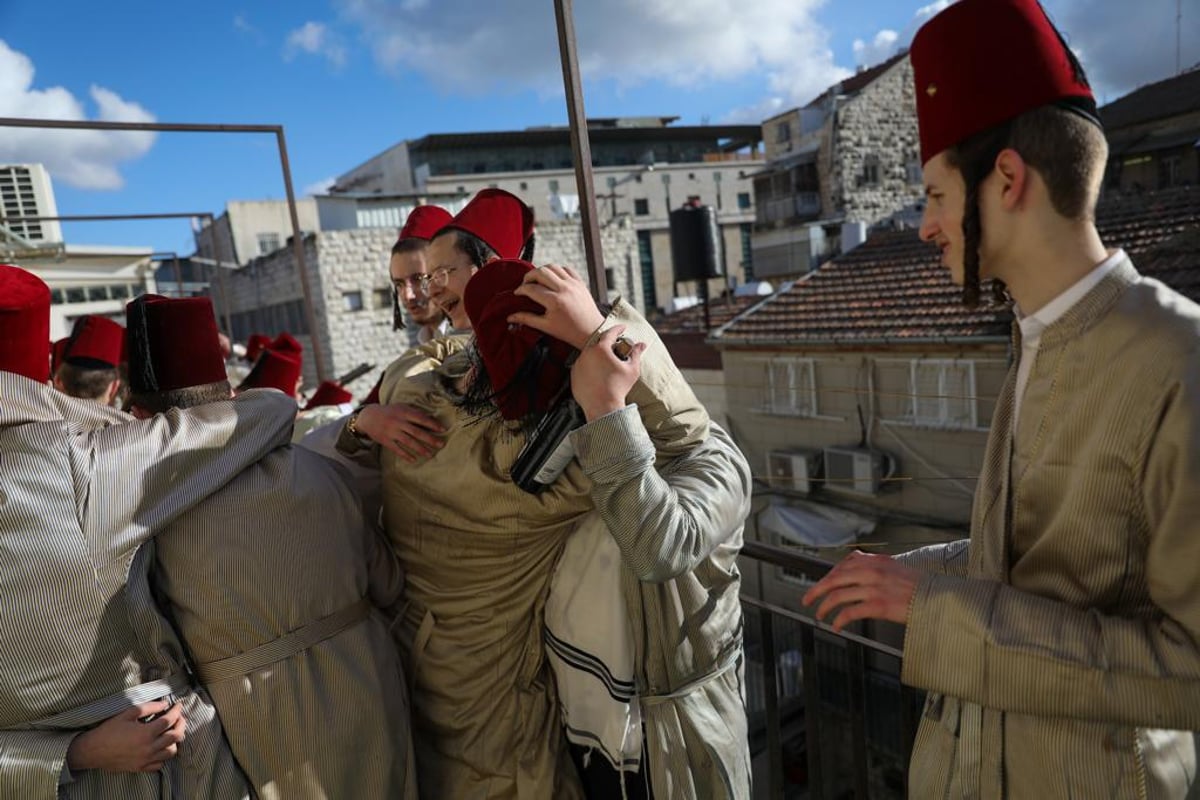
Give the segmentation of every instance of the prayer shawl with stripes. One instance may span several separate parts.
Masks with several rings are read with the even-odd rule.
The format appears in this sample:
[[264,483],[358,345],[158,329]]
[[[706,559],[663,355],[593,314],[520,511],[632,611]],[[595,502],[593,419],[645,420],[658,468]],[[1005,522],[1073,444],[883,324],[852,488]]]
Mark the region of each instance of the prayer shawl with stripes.
[[906,632],[902,678],[907,684],[930,690],[910,767],[910,796],[969,798],[1183,798],[1197,775],[1193,735],[1200,721],[1200,308],[1153,280],[1141,278],[1127,259],[1043,334],[1023,402],[1016,440],[1011,435],[1015,363],[998,402],[976,495],[970,541],[916,550],[902,559],[932,572],[919,583]]
[[373,527],[368,529],[348,475],[335,463],[302,447],[287,447],[271,453],[168,528],[158,537],[156,578],[203,680],[221,715],[232,749],[262,800],[412,799],[416,796],[406,688],[398,654],[385,620],[371,608],[391,606],[401,593],[398,568],[390,548]]
[[[151,604],[144,576],[151,560],[144,547],[151,537],[266,453],[288,441],[295,412],[295,402],[276,392],[251,392],[236,400],[138,421],[93,402],[71,398],[22,377],[0,372],[0,567],[0,797],[27,800],[62,798],[106,800],[154,800],[160,798],[245,798],[246,783],[231,758],[207,699],[190,692],[180,670],[180,646]],[[86,770],[68,777],[60,790],[67,748],[77,732],[142,701],[173,693],[180,695],[189,719],[188,736],[175,759],[160,773],[117,774]]]

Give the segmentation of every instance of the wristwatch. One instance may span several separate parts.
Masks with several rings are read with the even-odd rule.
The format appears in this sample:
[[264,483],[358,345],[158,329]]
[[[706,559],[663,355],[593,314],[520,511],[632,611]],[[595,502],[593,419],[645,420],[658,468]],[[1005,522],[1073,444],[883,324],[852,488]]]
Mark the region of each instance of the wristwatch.
[[347,432],[356,439],[361,442],[370,442],[371,440],[369,436],[358,429],[357,423],[362,410],[361,408],[351,414],[346,425]]

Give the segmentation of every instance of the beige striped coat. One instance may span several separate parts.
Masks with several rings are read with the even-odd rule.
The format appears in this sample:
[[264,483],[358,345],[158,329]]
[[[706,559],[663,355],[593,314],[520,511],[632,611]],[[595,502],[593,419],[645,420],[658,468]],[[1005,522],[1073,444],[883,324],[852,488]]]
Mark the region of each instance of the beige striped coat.
[[743,621],[737,560],[751,497],[751,473],[743,455],[719,426],[711,424],[707,438],[655,465],[655,446],[633,406],[587,424],[572,435],[579,461],[592,483],[591,495],[599,515],[622,551],[622,580],[635,650],[634,673],[644,725],[647,757],[642,774],[630,780],[649,780],[655,800],[745,800],[751,796],[751,772],[744,690]]
[[[92,771],[78,773],[60,788],[67,747],[79,731],[129,707],[128,692],[147,681],[180,678],[180,647],[149,601],[144,575],[149,562],[144,547],[153,535],[267,452],[289,440],[295,403],[276,392],[252,392],[234,401],[138,421],[89,401],[74,399],[21,377],[0,371],[0,625],[0,798],[94,798],[98,800],[148,800],[171,797],[238,798],[247,792],[204,697],[180,688],[189,721],[187,741],[162,773],[118,775]],[[51,724],[40,721],[107,699],[95,712]]]
[[913,797],[1048,798],[1181,798],[1197,775],[1192,730],[1200,729],[1200,308],[1155,281],[1141,278],[1127,259],[1043,335],[1023,401],[1018,436],[1011,436],[1015,363],[998,403],[974,506],[970,541],[915,551],[904,560],[932,571],[917,587],[904,644],[903,680],[931,691],[913,753],[909,789]]
[[[275,450],[158,536],[156,578],[223,721],[233,751],[262,800],[340,800],[344,798],[416,798],[405,681],[398,653],[380,612],[354,616],[307,647],[283,647],[280,639],[355,606],[364,597],[381,606],[391,606],[401,591],[396,559],[379,532],[365,524],[359,500],[342,468],[320,455],[295,446]],[[224,677],[208,675],[216,663],[256,651],[267,653],[253,668],[228,668]]]

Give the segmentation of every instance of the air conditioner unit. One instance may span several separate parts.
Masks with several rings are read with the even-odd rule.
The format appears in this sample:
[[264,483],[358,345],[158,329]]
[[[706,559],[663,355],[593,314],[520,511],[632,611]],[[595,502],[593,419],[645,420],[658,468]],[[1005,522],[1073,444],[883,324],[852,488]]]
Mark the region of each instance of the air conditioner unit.
[[768,482],[771,487],[804,493],[810,492],[814,482],[820,476],[821,452],[814,450],[792,449],[790,450],[770,450],[767,455]]
[[882,479],[890,476],[893,465],[891,457],[879,451],[858,448],[826,447],[823,452],[826,471],[825,488],[868,495],[878,495]]

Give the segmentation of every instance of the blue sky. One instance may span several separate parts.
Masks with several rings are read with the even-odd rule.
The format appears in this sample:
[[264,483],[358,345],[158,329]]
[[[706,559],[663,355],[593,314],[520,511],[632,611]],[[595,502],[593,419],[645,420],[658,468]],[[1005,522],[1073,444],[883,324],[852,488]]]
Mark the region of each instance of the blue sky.
[[[565,122],[551,0],[296,0],[289,2],[117,2],[0,0],[0,116],[284,124],[297,192],[320,184],[401,140],[435,132],[508,129]],[[679,115],[684,123],[753,121],[804,102],[861,64],[875,63],[906,44],[918,24],[947,0],[575,0],[589,116]],[[220,211],[228,199],[283,198],[284,192],[272,136],[197,134],[108,134],[0,129],[0,161],[43,161],[51,167],[60,214]],[[1122,0],[1047,0],[1047,6],[1081,55],[1106,99],[1175,71],[1175,2],[1160,0],[1141,5]],[[189,254],[193,244],[187,220],[172,222],[78,223],[64,227],[68,242],[142,245]],[[1183,0],[1182,63],[1200,62],[1200,0]]]

